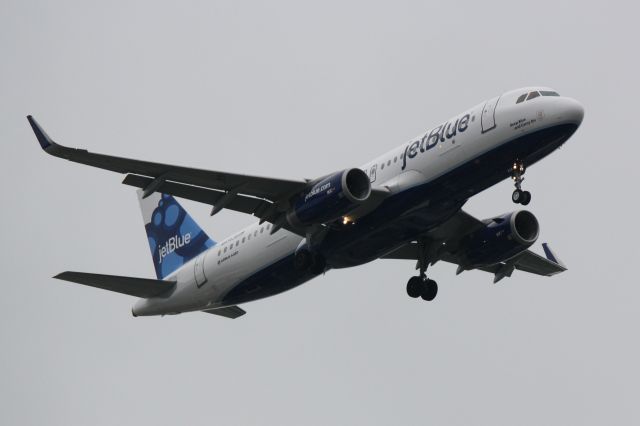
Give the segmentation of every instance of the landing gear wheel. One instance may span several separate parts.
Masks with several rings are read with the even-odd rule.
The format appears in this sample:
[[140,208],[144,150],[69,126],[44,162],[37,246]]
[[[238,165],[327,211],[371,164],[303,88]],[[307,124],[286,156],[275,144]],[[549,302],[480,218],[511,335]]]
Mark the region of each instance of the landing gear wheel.
[[528,191],[523,191],[519,189],[516,189],[512,194],[512,201],[517,204],[527,205],[530,203],[531,199],[531,193]]
[[513,191],[512,196],[512,201],[517,204],[522,203],[523,199],[525,199],[525,192],[519,189],[517,189]]
[[524,179],[524,175],[526,168],[523,162],[517,159],[513,164],[511,170],[511,176],[514,182],[515,188],[516,188],[512,194],[512,201],[517,204],[527,205],[531,200],[531,194],[527,191],[523,191],[521,186]]
[[422,290],[421,295],[422,299],[426,301],[430,301],[434,300],[437,294],[438,290],[437,284],[434,280],[428,279],[423,282]]
[[421,296],[423,284],[423,282],[421,278],[416,276],[409,279],[406,289],[409,296],[413,298],[417,298],[417,297]]
[[433,258],[433,254],[427,251],[428,246],[432,246],[432,241],[423,238],[418,240],[418,263],[417,267],[420,271],[418,276],[412,277],[407,284],[407,294],[413,298],[422,297],[423,300],[430,301],[436,297],[438,289],[437,285],[435,281],[427,278],[426,271],[429,264],[429,259]]

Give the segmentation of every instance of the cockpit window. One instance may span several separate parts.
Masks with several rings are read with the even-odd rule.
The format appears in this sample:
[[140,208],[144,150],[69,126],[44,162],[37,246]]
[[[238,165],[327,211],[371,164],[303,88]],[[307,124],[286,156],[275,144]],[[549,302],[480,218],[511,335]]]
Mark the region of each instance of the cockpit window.
[[527,101],[535,98],[541,95],[536,91],[534,92],[530,92],[527,98]]
[[560,96],[557,92],[553,91],[534,91],[532,92],[523,94],[517,98],[516,103],[517,104],[521,103],[526,100],[530,100],[540,96]]

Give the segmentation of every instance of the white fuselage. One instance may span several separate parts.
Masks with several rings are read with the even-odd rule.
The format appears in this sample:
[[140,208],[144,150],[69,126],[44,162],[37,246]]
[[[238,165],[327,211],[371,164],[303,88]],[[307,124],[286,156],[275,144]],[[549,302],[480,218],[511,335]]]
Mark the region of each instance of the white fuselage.
[[[360,168],[368,174],[373,188],[385,188],[392,194],[398,194],[410,188],[430,182],[467,163],[472,162],[480,156],[520,137],[550,127],[565,124],[580,123],[584,111],[578,102],[570,98],[555,96],[542,96],[516,104],[518,96],[533,90],[551,90],[539,87],[518,89],[481,103],[459,114],[413,139],[365,164]],[[223,299],[234,287],[278,261],[292,255],[303,241],[302,237],[283,229],[271,234],[269,223],[255,223],[232,235],[184,265],[167,279],[178,281],[175,290],[167,297],[140,300],[133,308],[134,315],[149,315],[168,314],[207,309],[225,306]]]

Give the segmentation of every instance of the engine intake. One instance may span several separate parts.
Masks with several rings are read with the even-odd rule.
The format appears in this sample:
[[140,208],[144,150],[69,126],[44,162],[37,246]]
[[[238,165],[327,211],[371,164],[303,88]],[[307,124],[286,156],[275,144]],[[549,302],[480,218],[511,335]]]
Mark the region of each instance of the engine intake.
[[471,234],[461,242],[461,248],[463,249],[467,267],[472,268],[494,264],[508,260],[530,247],[537,240],[539,233],[539,224],[536,218],[532,213],[523,210],[510,213],[485,221],[485,227]]
[[368,175],[360,169],[354,168],[334,173],[319,179],[307,190],[303,192],[294,200],[292,209],[287,214],[287,219],[292,226],[303,227],[308,225],[329,223],[339,219],[367,201],[371,193],[371,185]]

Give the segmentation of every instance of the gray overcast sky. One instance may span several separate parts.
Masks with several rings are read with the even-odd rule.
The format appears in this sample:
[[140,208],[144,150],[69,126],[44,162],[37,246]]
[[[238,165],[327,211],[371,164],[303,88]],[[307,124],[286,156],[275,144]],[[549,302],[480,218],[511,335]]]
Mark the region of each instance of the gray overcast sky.
[[[408,424],[495,425],[640,424],[637,257],[637,183],[638,7],[630,1],[444,2],[269,2],[205,1],[162,2],[0,1],[0,165],[3,287],[0,302],[0,424],[68,424],[174,424]],[[313,177],[346,167],[357,166],[480,101],[518,86],[544,84],[583,102],[587,113],[582,127],[564,148],[527,171],[526,188],[533,192],[532,210],[542,223],[541,241],[549,241],[571,270],[551,279],[518,273],[494,286],[489,275],[473,271],[456,277],[454,266],[437,264],[430,273],[441,284],[437,301],[425,304],[408,298],[403,287],[414,271],[411,262],[379,261],[351,270],[335,271],[280,296],[245,305],[248,315],[235,321],[198,313],[162,318],[131,318],[133,298],[50,279],[58,272],[72,270],[152,277],[153,271],[134,190],[119,183],[123,176],[51,158],[41,153],[24,116],[32,113],[58,142],[99,152],[240,173],[293,178]],[[226,212],[209,219],[207,205],[184,203],[209,234],[218,240],[252,221],[251,217]],[[513,210],[507,181],[473,198],[464,209],[482,218]]]

